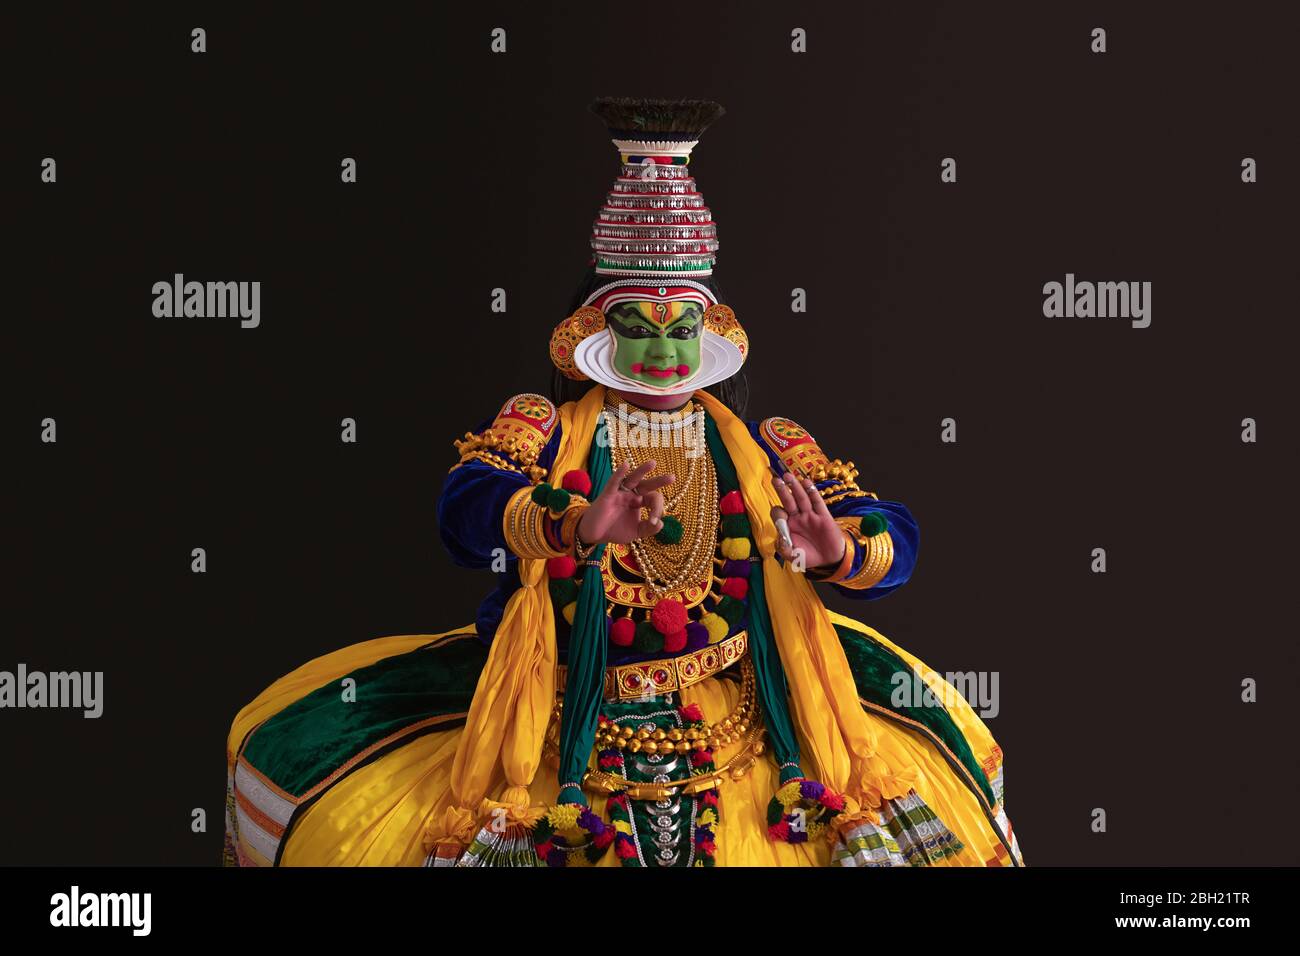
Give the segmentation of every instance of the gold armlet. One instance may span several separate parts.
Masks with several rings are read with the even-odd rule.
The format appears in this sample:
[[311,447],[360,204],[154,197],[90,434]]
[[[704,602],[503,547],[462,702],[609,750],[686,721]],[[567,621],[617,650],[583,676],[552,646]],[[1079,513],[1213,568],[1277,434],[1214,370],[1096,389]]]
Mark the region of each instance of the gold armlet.
[[538,450],[521,446],[518,438],[503,436],[489,428],[478,434],[466,432],[464,438],[453,441],[461,459],[453,469],[471,460],[481,460],[497,468],[521,472],[536,484],[547,476],[547,469],[537,466]]

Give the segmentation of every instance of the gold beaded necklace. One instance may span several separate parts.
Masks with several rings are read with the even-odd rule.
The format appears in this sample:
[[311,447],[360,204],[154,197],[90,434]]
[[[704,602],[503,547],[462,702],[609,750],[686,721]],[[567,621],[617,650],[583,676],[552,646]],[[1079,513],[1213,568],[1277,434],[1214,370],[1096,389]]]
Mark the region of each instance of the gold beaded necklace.
[[[633,470],[653,458],[657,463],[652,475],[673,474],[672,498],[666,500],[665,514],[675,517],[681,524],[683,533],[680,541],[669,545],[653,537],[632,541],[629,546],[649,592],[657,601],[691,583],[710,579],[719,521],[717,475],[711,458],[703,448],[688,445],[684,440],[659,441],[659,436],[667,432],[682,433],[696,421],[702,422],[703,408],[698,402],[690,401],[687,413],[676,415],[657,414],[654,418],[629,416],[607,396],[604,412],[610,441],[611,463],[615,471],[627,461]],[[625,441],[620,423],[637,428],[646,428],[651,435],[646,447]],[[656,428],[656,423],[666,423],[667,427]]]

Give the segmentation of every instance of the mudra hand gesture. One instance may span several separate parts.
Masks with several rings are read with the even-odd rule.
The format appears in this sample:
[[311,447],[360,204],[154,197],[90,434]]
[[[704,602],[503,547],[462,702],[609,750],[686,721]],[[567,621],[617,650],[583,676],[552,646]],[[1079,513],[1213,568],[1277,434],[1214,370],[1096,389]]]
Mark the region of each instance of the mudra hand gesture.
[[[610,542],[622,544],[653,535],[663,527],[662,516],[665,509],[665,500],[659,489],[675,480],[671,474],[648,478],[657,463],[651,460],[629,472],[630,462],[626,461],[613,473],[601,492],[585,511],[577,526],[578,537],[587,545]],[[649,515],[643,520],[640,513],[644,507]]]
[[838,563],[843,558],[847,543],[847,539],[829,511],[825,502],[812,481],[798,478],[788,471],[781,475],[774,475],[772,480],[787,516],[791,542],[787,545],[778,534],[777,551],[787,562],[795,561],[797,551],[803,551],[803,564],[805,568],[814,568]]

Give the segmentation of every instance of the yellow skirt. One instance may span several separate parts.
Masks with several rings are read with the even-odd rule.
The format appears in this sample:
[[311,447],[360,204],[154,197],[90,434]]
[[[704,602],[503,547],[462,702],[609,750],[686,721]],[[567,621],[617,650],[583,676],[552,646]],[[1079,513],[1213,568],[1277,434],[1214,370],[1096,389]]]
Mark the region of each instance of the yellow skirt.
[[[261,723],[318,688],[383,658],[412,651],[445,634],[384,637],[347,647],[311,661],[272,684],[236,716],[227,742],[227,864],[273,865],[300,866],[419,866],[426,862],[425,830],[450,806],[450,775],[462,728],[431,731],[339,774],[300,808],[271,782],[244,768],[237,774],[241,746]],[[986,727],[959,694],[947,708],[994,787],[995,803],[979,798],[938,742],[920,726],[867,709],[876,725],[880,749],[892,765],[916,768],[916,795],[962,847],[933,863],[948,866],[1024,865],[1002,803],[1002,753]],[[827,866],[831,861],[831,844],[823,839],[794,845],[767,838],[767,805],[780,784],[775,761],[760,758],[741,779],[727,779],[718,792],[721,819],[716,832],[716,866]],[[712,677],[679,692],[682,705],[698,703],[706,716],[730,713],[741,691],[736,682]],[[834,621],[871,636],[914,666],[935,692],[949,686],[938,674],[867,626],[831,611]],[[559,782],[543,769],[529,787],[533,804],[555,804]],[[720,767],[742,744],[716,750],[715,759]],[[605,797],[594,796],[591,808],[606,817]],[[618,866],[621,859],[608,851],[597,865]],[[446,635],[473,633],[471,627],[453,630]]]

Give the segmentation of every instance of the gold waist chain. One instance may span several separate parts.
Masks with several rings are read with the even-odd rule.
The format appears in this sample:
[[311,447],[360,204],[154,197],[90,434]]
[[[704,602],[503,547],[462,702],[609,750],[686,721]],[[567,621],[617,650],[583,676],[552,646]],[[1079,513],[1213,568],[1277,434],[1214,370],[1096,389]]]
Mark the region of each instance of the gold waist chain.
[[[588,770],[581,781],[585,790],[609,794],[624,791],[634,799],[666,799],[677,791],[689,795],[718,787],[725,779],[740,779],[766,750],[760,709],[757,702],[755,673],[752,661],[747,655],[741,662],[741,692],[735,706],[725,718],[702,728],[642,730],[601,717],[594,743],[595,752],[612,749],[635,753],[662,754],[721,749],[738,743],[742,746],[729,760],[709,773],[693,775],[680,780],[655,783],[629,781],[624,777],[598,770]],[[558,766],[563,700],[557,699],[544,743],[544,755],[549,765]]]

